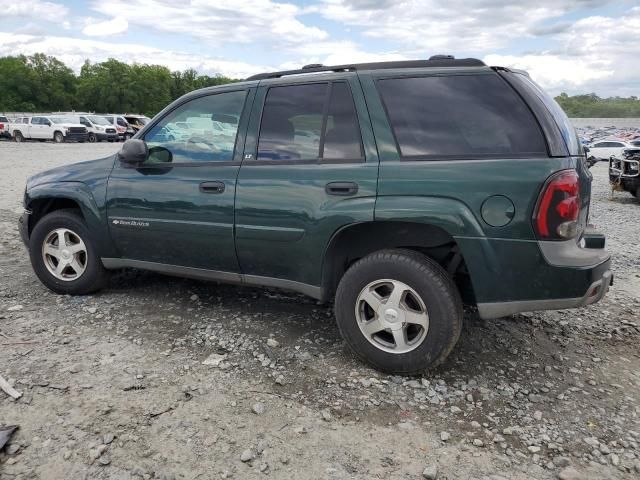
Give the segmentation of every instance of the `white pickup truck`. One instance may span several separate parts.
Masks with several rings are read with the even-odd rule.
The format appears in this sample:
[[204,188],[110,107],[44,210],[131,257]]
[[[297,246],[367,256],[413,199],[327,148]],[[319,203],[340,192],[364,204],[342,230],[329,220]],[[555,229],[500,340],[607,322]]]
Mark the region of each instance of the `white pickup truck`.
[[87,140],[88,134],[86,127],[66,117],[54,116],[34,116],[30,117],[18,117],[15,122],[10,124],[10,133],[16,142],[21,142],[28,139],[43,140],[52,140],[57,143],[69,141],[74,141],[83,142]]

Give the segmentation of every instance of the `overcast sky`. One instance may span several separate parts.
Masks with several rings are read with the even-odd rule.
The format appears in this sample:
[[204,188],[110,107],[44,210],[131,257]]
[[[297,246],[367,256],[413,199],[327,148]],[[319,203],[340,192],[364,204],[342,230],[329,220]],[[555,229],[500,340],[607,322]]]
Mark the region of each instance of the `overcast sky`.
[[58,57],[77,71],[86,58],[94,62],[112,57],[127,62],[155,63],[182,70],[191,67],[208,74],[218,73],[239,78],[267,70],[298,67],[310,63],[338,64],[365,61],[426,58],[434,54],[452,54],[458,57],[477,56],[489,64],[524,68],[551,93],[596,93],[602,96],[640,96],[640,0],[504,0],[193,0],[11,0],[0,7],[0,56],[41,52]]

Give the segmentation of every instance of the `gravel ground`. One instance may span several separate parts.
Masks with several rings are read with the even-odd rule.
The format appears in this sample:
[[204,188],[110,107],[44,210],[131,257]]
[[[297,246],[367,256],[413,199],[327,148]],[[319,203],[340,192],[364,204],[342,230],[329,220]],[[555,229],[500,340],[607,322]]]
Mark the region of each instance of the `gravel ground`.
[[101,144],[0,143],[0,268],[0,373],[25,395],[16,402],[0,392],[0,424],[21,425],[0,457],[0,479],[248,479],[268,477],[282,479],[519,479],[640,478],[640,334],[639,203],[626,193],[610,198],[605,163],[595,166],[591,221],[608,234],[608,247],[614,258],[616,284],[601,304],[572,311],[523,314],[485,323],[468,311],[461,340],[445,365],[421,378],[401,378],[381,374],[354,359],[338,336],[331,309],[304,297],[271,290],[226,286],[132,271],[114,274],[106,291],[82,297],[55,296],[35,278],[15,227],[26,176],[46,168],[114,153],[118,145]]

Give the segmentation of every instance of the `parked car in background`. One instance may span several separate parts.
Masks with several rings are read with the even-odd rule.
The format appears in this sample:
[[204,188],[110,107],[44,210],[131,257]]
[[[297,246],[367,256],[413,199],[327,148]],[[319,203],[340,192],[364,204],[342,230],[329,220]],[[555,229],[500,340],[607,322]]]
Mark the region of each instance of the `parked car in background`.
[[599,161],[602,160],[608,160],[613,155],[620,156],[625,148],[629,148],[634,146],[631,143],[615,139],[606,139],[597,141],[588,146],[589,150],[589,157],[592,157]]
[[[592,178],[576,133],[560,106],[522,71],[487,66],[481,60],[436,56],[430,60],[308,67],[298,70],[260,74],[242,82],[200,90],[184,95],[161,112],[114,156],[53,169],[28,179],[19,227],[37,277],[53,292],[84,295],[105,286],[108,269],[137,268],[180,276],[295,290],[327,303],[333,300],[338,329],[356,354],[381,370],[396,374],[416,374],[442,363],[453,349],[463,328],[463,302],[476,307],[480,318],[491,319],[526,311],[583,307],[603,299],[612,280],[611,261],[604,247],[605,237],[588,223]],[[168,139],[167,126],[186,121],[191,135],[186,142]],[[213,122],[232,135],[215,136]]]
[[147,124],[151,121],[148,117],[141,115],[125,114],[124,117],[135,134],[136,133]]
[[614,155],[609,160],[609,177],[613,190],[626,191],[630,193],[640,200],[640,141],[639,145],[635,147],[624,149],[621,155]]
[[88,131],[88,142],[99,142],[104,140],[112,142],[118,140],[118,134],[116,129],[108,120],[101,116],[97,115],[80,115],[79,117],[75,117],[79,123],[86,127]]
[[134,134],[133,130],[129,124],[124,117],[125,116],[115,114],[100,115],[107,120],[111,125],[115,127],[117,131],[118,139],[123,140],[127,140],[133,136]]
[[11,138],[11,135],[9,127],[9,121],[7,117],[2,115],[0,115],[0,138]]
[[12,136],[16,142],[21,142],[28,139],[41,140],[52,140],[57,143],[72,141],[85,142],[88,138],[88,133],[87,128],[68,117],[39,115],[35,116],[18,118],[21,122],[12,123],[10,127]]

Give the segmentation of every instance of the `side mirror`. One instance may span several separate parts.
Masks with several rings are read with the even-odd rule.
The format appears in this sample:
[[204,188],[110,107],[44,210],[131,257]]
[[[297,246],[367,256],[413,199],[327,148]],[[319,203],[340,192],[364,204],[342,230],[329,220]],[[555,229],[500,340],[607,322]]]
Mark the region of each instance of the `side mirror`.
[[121,149],[117,154],[118,159],[120,162],[132,165],[143,163],[148,157],[149,153],[147,145],[143,140],[137,139],[131,139],[124,142],[124,143]]

